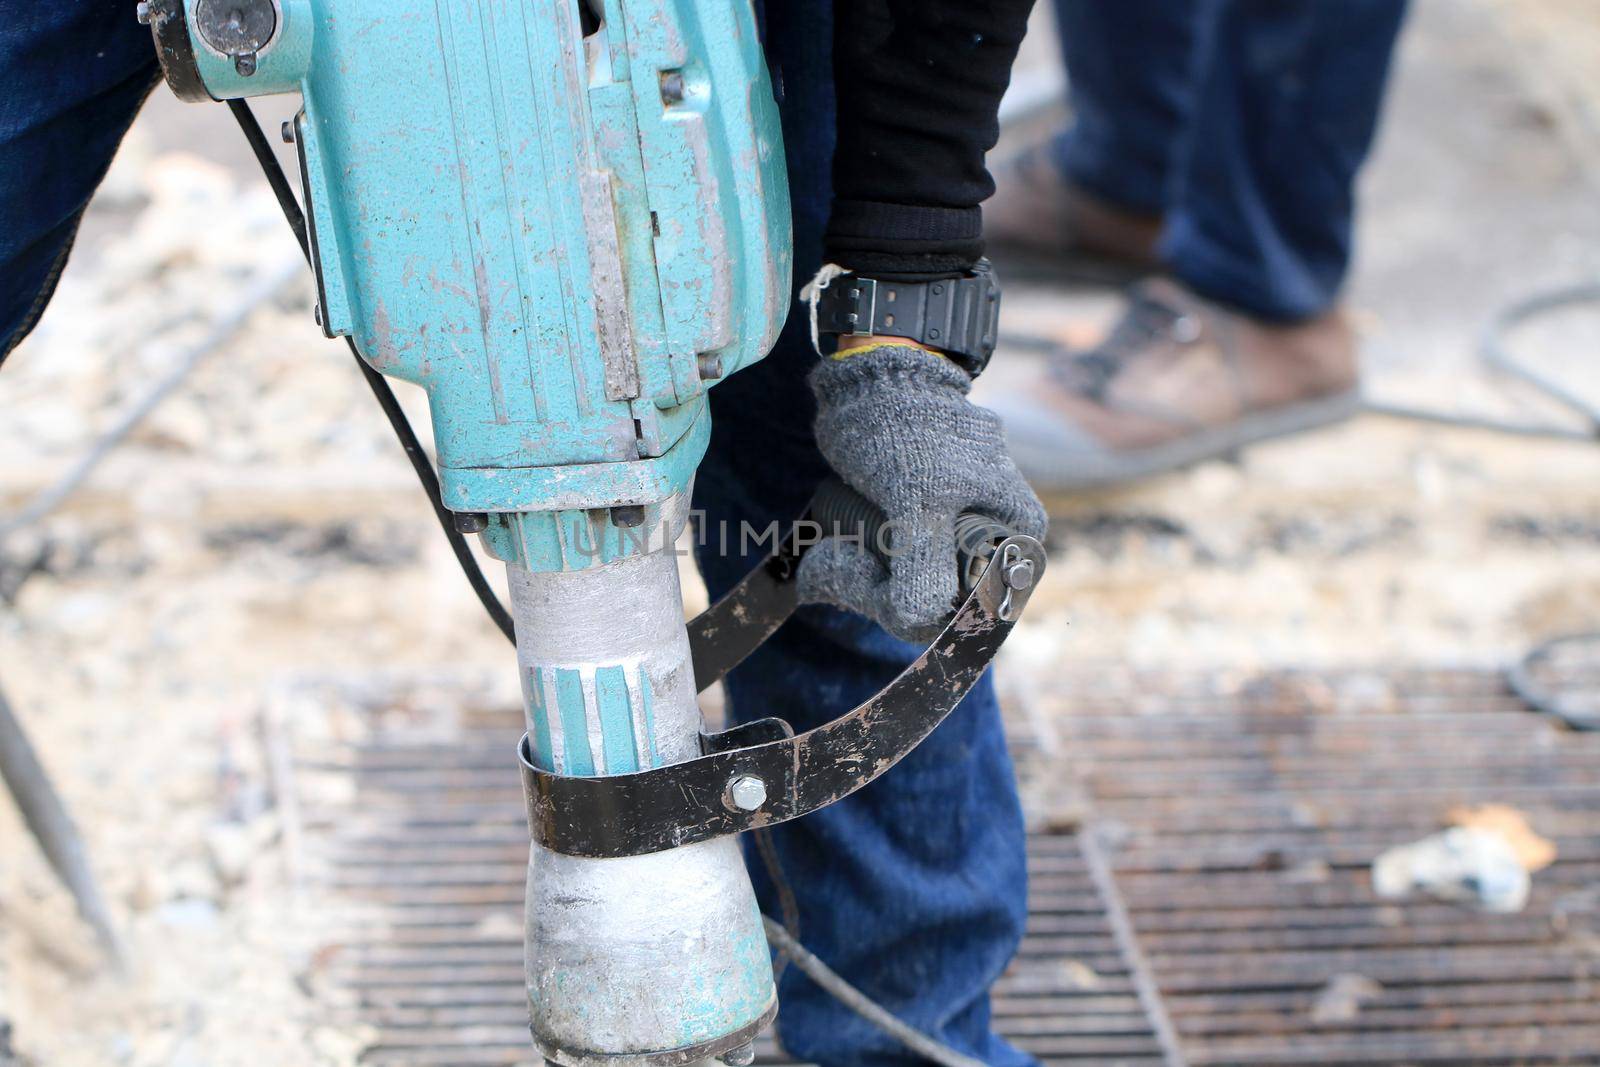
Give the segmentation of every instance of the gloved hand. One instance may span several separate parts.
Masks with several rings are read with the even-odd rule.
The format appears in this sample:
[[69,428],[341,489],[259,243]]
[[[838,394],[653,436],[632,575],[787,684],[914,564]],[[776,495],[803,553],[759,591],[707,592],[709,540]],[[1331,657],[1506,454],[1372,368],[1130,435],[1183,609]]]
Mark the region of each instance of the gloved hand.
[[1043,538],[1047,525],[1046,512],[1008,455],[999,417],[967,399],[971,381],[963,370],[938,354],[907,344],[877,344],[836,357],[825,356],[808,380],[819,404],[815,427],[820,450],[841,479],[879,507],[894,526],[894,550],[887,570],[864,544],[832,537],[811,548],[801,562],[798,575],[800,601],[829,603],[867,615],[897,637],[920,644],[932,640],[948,617],[959,589],[953,520],[964,510],[994,518],[1016,532]]

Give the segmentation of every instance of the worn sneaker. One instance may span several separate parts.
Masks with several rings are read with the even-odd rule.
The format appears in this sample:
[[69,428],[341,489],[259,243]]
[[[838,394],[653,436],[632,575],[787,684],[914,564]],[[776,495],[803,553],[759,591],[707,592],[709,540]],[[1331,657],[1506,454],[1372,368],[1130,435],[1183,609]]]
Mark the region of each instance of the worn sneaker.
[[1210,303],[1173,282],[1157,279],[1138,286],[1122,318],[1098,346],[1081,354],[1062,353],[1045,358],[1038,369],[983,400],[1003,417],[1013,457],[1037,490],[1059,492],[1121,483],[1229,454],[1245,445],[1335,422],[1356,413],[1360,403],[1354,336],[1344,315],[1336,310],[1292,327],[1265,323]]
[[1009,161],[994,167],[995,195],[983,205],[985,243],[992,255],[1003,260],[1009,254],[1037,261],[1047,260],[1063,266],[1086,261],[1091,265],[1121,268],[1124,273],[1148,272],[1157,266],[1156,246],[1162,229],[1162,217],[1134,212],[1097,197],[1065,178],[1051,156],[1049,141],[1021,151]]

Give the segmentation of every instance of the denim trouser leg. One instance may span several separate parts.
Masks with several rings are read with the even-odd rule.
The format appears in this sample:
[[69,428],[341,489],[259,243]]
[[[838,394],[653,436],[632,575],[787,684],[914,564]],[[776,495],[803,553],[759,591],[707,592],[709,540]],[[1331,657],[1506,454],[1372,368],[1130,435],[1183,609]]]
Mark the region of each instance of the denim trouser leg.
[[[1030,1059],[991,1034],[987,990],[1014,954],[1026,917],[1025,847],[1020,807],[992,686],[987,679],[934,735],[875,784],[829,808],[772,831],[771,840],[785,881],[795,891],[801,937],[823,960],[902,1018],[990,1064],[1023,1065]],[[771,356],[712,391],[713,439],[696,481],[696,501],[713,536],[700,557],[712,595],[718,595],[755,565],[759,550],[739,551],[737,526],[794,519],[827,469],[811,433],[812,401],[803,377],[814,361],[803,317],[796,314]],[[740,721],[775,714],[802,730],[834,717],[881,688],[911,661],[916,651],[858,617],[829,609],[806,608],[726,680],[731,712]],[[784,91],[781,106],[794,207],[797,285],[817,269],[828,208],[833,135],[828,6],[805,0],[769,0],[765,13],[769,57]],[[779,1035],[793,1056],[834,1067],[918,1063],[918,1059],[830,998],[791,966],[780,979]],[[781,893],[752,849],[748,852],[762,905],[772,915],[783,915]],[[733,531],[725,554],[715,536],[723,527]]]
[[1201,45],[1207,57],[1194,119],[1182,143],[1162,256],[1176,274],[1199,293],[1272,321],[1294,321],[1321,313],[1333,303],[1344,280],[1351,256],[1355,179],[1374,138],[1393,49],[1405,13],[1405,0],[1300,0],[1207,0],[1208,15]]
[[1163,214],[1170,200],[1176,150],[1193,112],[1200,54],[1196,47],[1202,4],[1187,0],[1055,0],[1055,14],[1063,58],[1069,77],[1074,123],[1057,138],[1056,148],[1063,171],[1074,181],[1106,200],[1144,213]]
[[1273,321],[1291,321],[1316,315],[1333,304],[1347,271],[1351,250],[1355,179],[1375,132],[1392,52],[1406,6],[1401,0],[1057,0],[1057,16],[1072,89],[1075,124],[1057,143],[1066,174],[1108,200],[1169,217],[1161,257],[1181,280],[1207,297]]
[[53,0],[47,3],[11,3],[0,23],[0,185],[0,363],[37,321],[54,289],[83,210],[159,71],[149,32],[136,21],[132,4],[114,0]]

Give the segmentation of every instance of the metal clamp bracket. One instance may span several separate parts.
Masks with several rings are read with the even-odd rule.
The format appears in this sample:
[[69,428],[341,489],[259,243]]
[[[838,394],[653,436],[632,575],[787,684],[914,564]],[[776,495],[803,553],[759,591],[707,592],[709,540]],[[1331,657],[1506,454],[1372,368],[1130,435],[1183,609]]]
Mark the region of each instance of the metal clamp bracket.
[[[526,736],[519,751],[530,832],[537,843],[554,852],[596,858],[648,854],[788,821],[832,803],[867,785],[906,755],[945,719],[981,676],[1008,635],[1046,564],[1039,541],[1019,534],[995,545],[982,572],[941,633],[916,661],[874,697],[833,721],[796,736],[783,720],[763,719],[705,739],[703,757],[631,774],[586,777],[555,775],[532,765]],[[795,609],[795,550],[788,541],[696,622],[695,669],[702,689],[754,649]]]

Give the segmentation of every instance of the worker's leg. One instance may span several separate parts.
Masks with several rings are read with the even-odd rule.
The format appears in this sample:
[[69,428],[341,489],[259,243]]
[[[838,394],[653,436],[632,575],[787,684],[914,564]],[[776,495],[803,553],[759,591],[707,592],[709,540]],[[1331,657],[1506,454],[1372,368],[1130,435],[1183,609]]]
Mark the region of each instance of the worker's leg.
[[1209,0],[1203,50],[1206,63],[1194,119],[1179,149],[1178,172],[1161,254],[1178,278],[1197,294],[1270,322],[1299,322],[1326,311],[1335,300],[1350,263],[1356,178],[1373,140],[1395,43],[1405,10],[1404,0],[1341,0],[1337,3],[1271,0]]
[[[1086,217],[1073,198],[1087,192],[1095,202],[1151,219],[1164,215],[1168,223],[1158,256],[1192,291],[1266,321],[1302,321],[1329,308],[1349,266],[1355,177],[1372,141],[1406,0],[1118,0],[1056,0],[1057,22],[1071,87],[1072,121],[1051,143],[1053,168],[1022,167],[996,176],[1000,187],[987,211],[992,241],[1071,254],[1084,222],[1094,223],[1089,238],[1104,236],[1103,211]],[[1144,261],[1145,249],[1128,242],[1152,232],[1123,225],[1092,250]],[[1061,214],[1064,226],[1041,225]]]
[[1356,174],[1372,143],[1396,36],[1404,13],[1404,0],[1197,0],[1196,53],[1203,58],[1192,112],[1176,145],[1158,260],[1173,279],[1142,286],[1105,340],[1087,353],[1063,352],[1045,361],[1034,374],[990,401],[1006,421],[1013,454],[1037,488],[1062,492],[1122,482],[1231,453],[1253,442],[1319,426],[1347,417],[1360,407],[1356,337],[1335,303],[1350,261]]
[[159,72],[148,30],[136,23],[132,4],[113,0],[57,0],[11,5],[0,25],[0,83],[5,89],[0,105],[0,363],[34,326],[55,287],[85,205],[107,169],[117,146]]
[[[1024,838],[1019,805],[992,687],[986,680],[944,726],[885,777],[844,802],[772,831],[773,852],[798,912],[801,939],[853,983],[912,1024],[991,1064],[1023,1064],[1027,1058],[990,1034],[987,989],[1015,952],[1025,920]],[[696,497],[712,539],[700,558],[714,596],[754,566],[760,551],[739,552],[738,524],[765,525],[797,516],[826,469],[810,431],[812,402],[803,377],[814,361],[805,326],[797,314],[771,356],[713,391],[714,430],[711,450],[697,477]],[[742,720],[776,714],[803,730],[841,713],[882,687],[910,662],[915,652],[860,618],[829,609],[806,608],[728,679],[732,715]],[[784,94],[781,102],[795,211],[797,280],[809,277],[820,261],[820,237],[828,211],[833,109],[826,6],[805,0],[782,0],[767,5],[767,40]],[[792,1055],[833,1067],[919,1062],[789,966],[780,981],[779,1034]],[[781,917],[784,893],[751,848],[752,868],[764,909]],[[731,534],[726,555],[716,541],[723,528]]]
[[985,205],[985,235],[1003,268],[1009,252],[1069,262],[1083,256],[1146,269],[1155,266],[1155,250],[1171,190],[1177,146],[1192,115],[1201,67],[1198,47],[1200,7],[1192,0],[1056,0],[1054,7],[1062,57],[1070,85],[1071,120],[1057,132],[1010,155],[993,168],[997,194]]
[[1196,41],[1201,6],[1190,0],[1056,0],[1055,9],[1060,46],[1070,85],[1072,122],[1054,141],[1055,157],[1062,175],[1108,201],[1150,214],[1161,214],[1167,207],[1176,148],[1193,112],[1200,62]]

